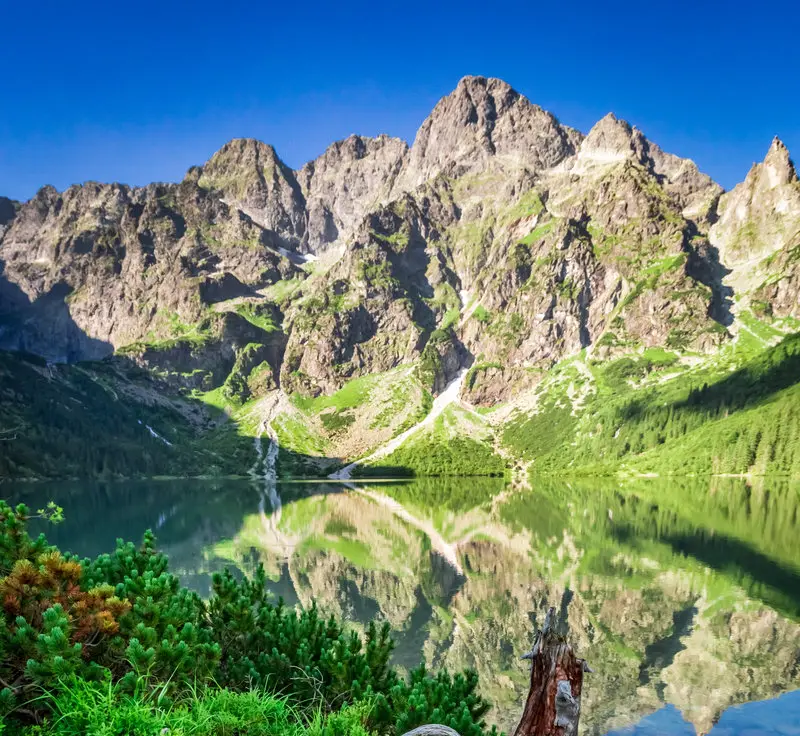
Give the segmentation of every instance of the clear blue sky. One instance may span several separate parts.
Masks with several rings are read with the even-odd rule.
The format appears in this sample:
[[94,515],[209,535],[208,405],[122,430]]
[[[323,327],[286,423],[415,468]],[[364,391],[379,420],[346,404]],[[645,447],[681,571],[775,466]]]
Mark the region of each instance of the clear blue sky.
[[272,143],[286,162],[295,167],[320,154],[330,142],[353,133],[373,135],[383,132],[410,140],[433,105],[467,73],[501,77],[566,123],[585,131],[608,110],[632,122],[668,151],[690,157],[728,189],[743,178],[752,162],[762,158],[776,133],[800,159],[800,3],[786,0],[741,3],[716,0],[614,2],[546,0],[468,2],[246,2],[151,2],[8,0],[0,3],[0,194],[26,200],[45,182],[60,188],[89,179],[142,184],[155,180],[178,181],[190,165],[202,163],[230,137],[250,136]]

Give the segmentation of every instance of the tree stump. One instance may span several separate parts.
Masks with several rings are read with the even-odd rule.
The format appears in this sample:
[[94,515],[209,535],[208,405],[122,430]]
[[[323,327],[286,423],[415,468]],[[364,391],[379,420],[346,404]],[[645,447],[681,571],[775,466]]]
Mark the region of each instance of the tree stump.
[[579,719],[583,676],[584,671],[591,671],[584,660],[577,658],[565,637],[556,633],[555,608],[550,608],[543,627],[538,631],[531,651],[522,657],[531,660],[532,667],[530,687],[522,717],[513,736],[577,736]]

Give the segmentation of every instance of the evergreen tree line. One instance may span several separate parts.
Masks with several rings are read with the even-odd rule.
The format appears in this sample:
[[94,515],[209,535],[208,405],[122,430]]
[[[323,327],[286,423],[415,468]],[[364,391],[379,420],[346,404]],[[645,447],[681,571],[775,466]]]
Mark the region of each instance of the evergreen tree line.
[[[102,362],[87,366],[46,366],[35,357],[0,352],[0,429],[13,428],[15,439],[0,442],[0,478],[48,477],[53,478],[90,478],[147,477],[157,475],[229,474],[238,472],[252,464],[250,439],[237,443],[235,430],[227,428],[216,432],[200,432],[179,412],[168,405],[134,400],[113,386],[110,376],[112,369]],[[148,425],[171,444],[150,435]]]

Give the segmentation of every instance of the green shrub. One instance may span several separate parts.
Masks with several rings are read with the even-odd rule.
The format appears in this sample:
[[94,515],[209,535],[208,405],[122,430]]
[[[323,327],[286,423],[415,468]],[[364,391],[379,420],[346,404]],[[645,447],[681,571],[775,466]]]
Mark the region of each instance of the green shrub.
[[334,709],[346,702],[353,702],[370,693],[387,693],[398,679],[388,664],[393,645],[389,637],[389,627],[386,623],[379,629],[371,622],[363,641],[354,631],[346,632],[334,618],[322,619],[315,606],[299,612],[285,607],[281,600],[274,606],[269,600],[264,571],[259,567],[252,580],[237,581],[229,571],[215,575],[213,583],[214,596],[209,603],[210,620],[215,640],[221,644],[224,653],[219,668],[218,683],[236,689],[243,689],[253,686],[267,686],[274,692],[288,695],[298,702],[320,702],[328,709]]
[[[475,693],[478,683],[477,673],[471,672],[450,676],[445,670],[432,677],[422,666],[410,673],[410,681],[399,683],[393,687],[389,698],[381,694],[376,699],[376,705],[372,720],[377,725],[394,724],[395,733],[399,734],[428,723],[437,723],[451,727],[463,736],[482,736],[486,730],[483,717],[489,710],[490,705]],[[496,734],[496,728],[492,727],[490,734]]]

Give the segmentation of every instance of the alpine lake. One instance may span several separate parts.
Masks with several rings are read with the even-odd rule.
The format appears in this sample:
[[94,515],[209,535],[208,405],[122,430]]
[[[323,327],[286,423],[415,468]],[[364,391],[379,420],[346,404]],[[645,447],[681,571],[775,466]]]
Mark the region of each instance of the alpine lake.
[[777,478],[650,479],[625,482],[614,479],[541,479],[524,489],[514,489],[497,478],[434,478],[395,482],[256,482],[243,480],[174,480],[3,484],[0,496],[38,509],[51,500],[63,508],[65,520],[57,525],[35,522],[52,543],[85,557],[112,550],[116,539],[138,540],[151,528],[182,582],[208,597],[213,573],[228,567],[247,575],[262,563],[276,595],[292,605],[316,605],[360,627],[371,619],[388,620],[394,632],[397,666],[478,670],[483,694],[495,705],[488,719],[510,733],[521,713],[529,677],[526,653],[549,605],[562,607],[576,654],[587,659],[594,672],[585,676],[581,733],[647,736],[658,734],[800,734],[800,482]]

